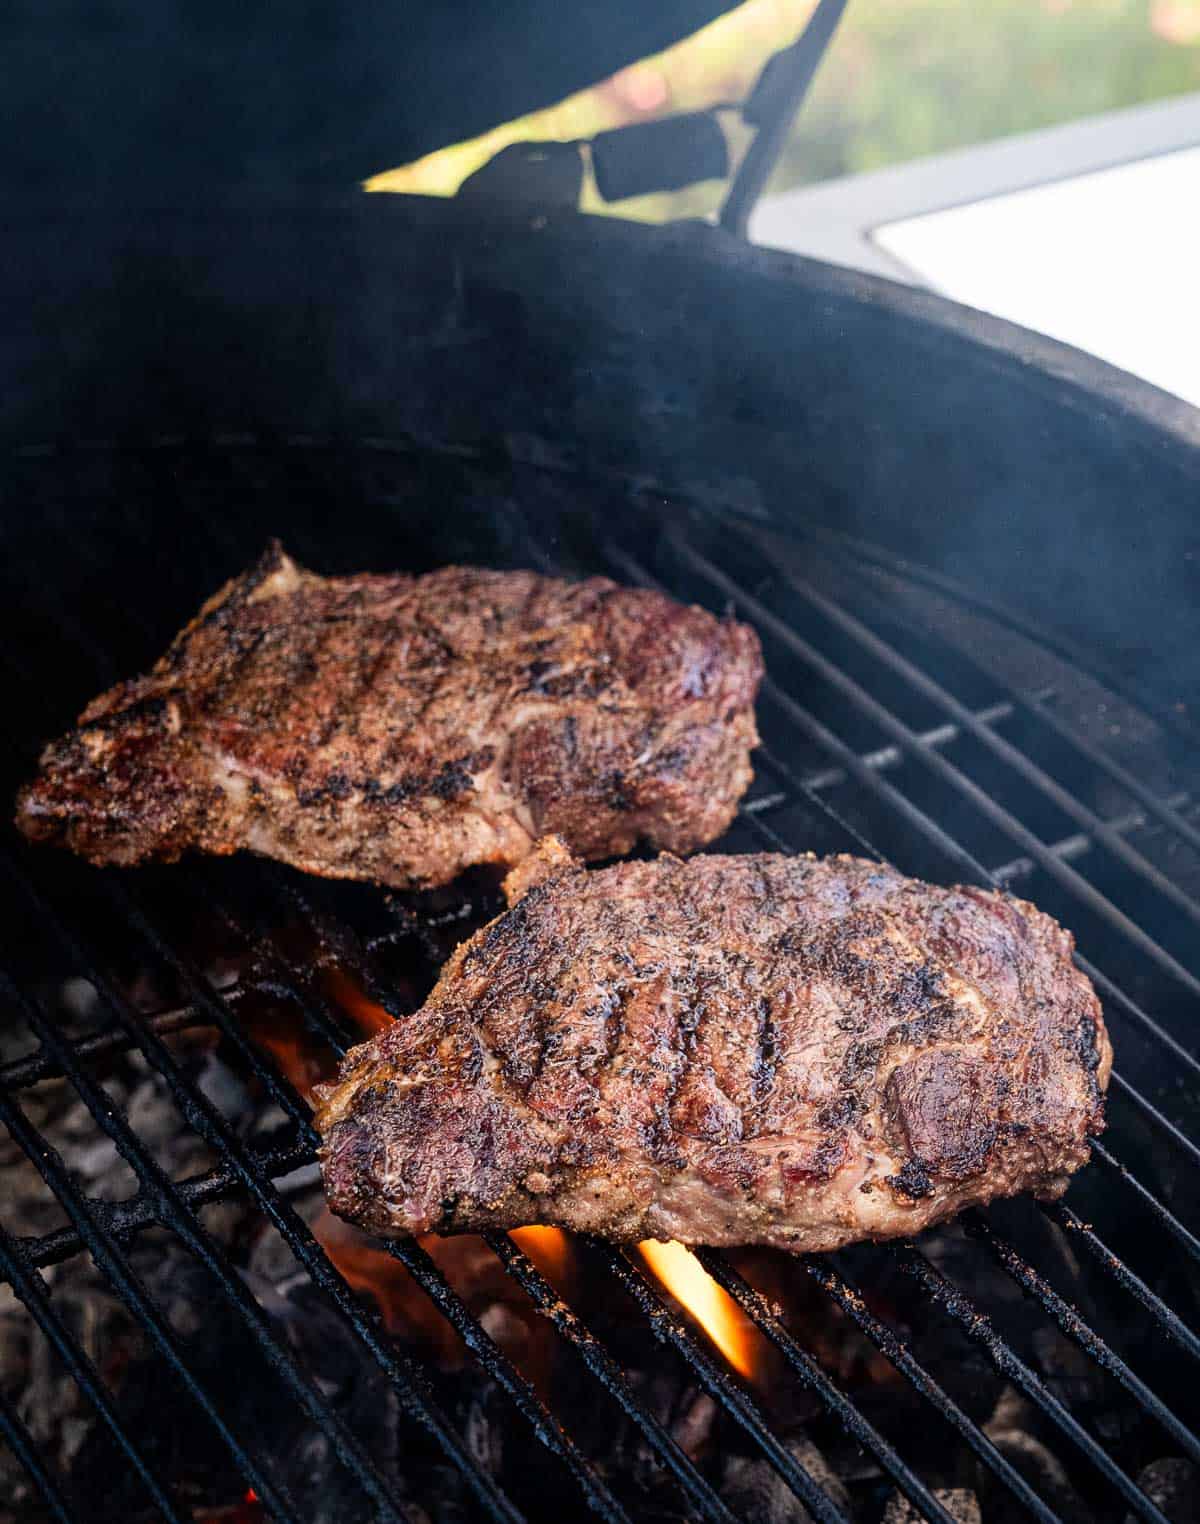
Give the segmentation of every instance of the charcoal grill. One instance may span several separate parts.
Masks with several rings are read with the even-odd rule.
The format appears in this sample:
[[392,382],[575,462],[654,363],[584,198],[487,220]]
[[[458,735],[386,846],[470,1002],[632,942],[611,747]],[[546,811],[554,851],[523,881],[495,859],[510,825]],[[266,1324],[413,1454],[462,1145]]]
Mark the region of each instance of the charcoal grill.
[[[318,570],[425,568],[455,558],[652,584],[753,622],[768,656],[756,781],[721,849],[871,853],[936,881],[999,884],[1032,897],[1078,931],[1081,962],[1101,992],[1116,1051],[1108,1132],[1063,1204],[1013,1203],[918,1242],[773,1263],[701,1250],[700,1260],[774,1350],[770,1386],[739,1378],[632,1252],[579,1241],[591,1293],[578,1305],[506,1234],[487,1235],[487,1249],[552,1332],[558,1396],[528,1374],[423,1246],[385,1250],[470,1352],[463,1374],[446,1378],[354,1290],[293,1203],[315,1143],[307,1101],[255,1035],[253,1001],[273,1001],[308,1042],[338,1055],[359,1035],[320,974],[334,966],[396,1015],[412,1007],[459,933],[496,904],[486,881],[422,901],[318,882],[250,859],[114,874],[5,838],[1,996],[14,1038],[0,1072],[0,1119],[64,1216],[40,1235],[0,1227],[0,1276],[81,1398],[90,1438],[68,1466],[48,1453],[17,1386],[0,1387],[0,1432],[24,1474],[13,1516],[32,1519],[348,1518],[530,1518],[589,1510],[608,1520],[690,1518],[955,1519],[946,1487],[969,1487],[990,1519],[1178,1519],[1199,1473],[1200,1245],[1196,1235],[1200,851],[1191,709],[1196,659],[1191,530],[1200,430],[1185,408],[1072,352],[887,283],[739,248],[710,233],[586,227],[573,217],[501,222],[421,203],[261,212],[27,212],[11,222],[3,494],[7,789],[95,689],[154,658],[186,613],[275,534]],[[351,1359],[352,1379],[329,1380],[247,1273],[245,1244],[221,1237],[211,1210],[247,1201]],[[62,1078],[133,1174],[122,1200],[101,1200],[35,1117],[31,1097]],[[207,1156],[180,1180],[105,1087],[112,1066],[137,1059]],[[136,1358],[89,1346],[56,1293],[55,1268],[88,1255],[137,1338]],[[146,1273],[167,1247],[200,1270],[204,1324],[225,1330],[244,1372],[231,1386]],[[652,1402],[643,1374],[647,1345],[715,1409],[713,1439],[697,1451]],[[181,1038],[206,1031],[253,1101],[239,1112],[202,1085]],[[175,1431],[204,1433],[213,1494],[182,1485]],[[314,1505],[298,1455],[315,1433],[337,1482],[329,1505]],[[458,1393],[490,1392],[504,1456],[471,1433]],[[819,1334],[832,1319],[887,1378],[841,1369]],[[395,1405],[383,1439],[345,1399],[355,1382]],[[730,1449],[761,1470],[750,1495],[724,1485]],[[842,1480],[793,1442],[795,1412]],[[988,1407],[997,1394],[1022,1415],[1021,1444]],[[75,1021],[61,991],[83,979],[92,1015]],[[156,998],[137,994],[135,971],[150,969]]]

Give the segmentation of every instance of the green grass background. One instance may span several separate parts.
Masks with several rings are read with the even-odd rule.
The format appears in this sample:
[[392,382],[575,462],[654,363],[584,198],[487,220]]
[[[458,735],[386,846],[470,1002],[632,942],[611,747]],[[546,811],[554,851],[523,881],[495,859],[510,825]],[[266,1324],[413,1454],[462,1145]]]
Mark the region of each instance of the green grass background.
[[[1154,30],[1156,7],[1148,0],[852,0],[773,181],[778,188],[880,167],[940,151],[1200,89],[1200,41],[1171,41]],[[1200,33],[1200,5],[1157,6],[1158,25],[1185,34],[1190,16]]]

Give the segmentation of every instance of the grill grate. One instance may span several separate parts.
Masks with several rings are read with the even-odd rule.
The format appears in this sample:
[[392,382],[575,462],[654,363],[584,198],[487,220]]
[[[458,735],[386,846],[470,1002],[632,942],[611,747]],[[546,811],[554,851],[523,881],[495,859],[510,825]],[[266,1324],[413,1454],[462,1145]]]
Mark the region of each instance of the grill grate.
[[[1198,1265],[1200,1241],[1142,1176],[1189,1182],[1200,1153],[1189,1133],[1200,1091],[1200,1063],[1172,1031],[1200,988],[1182,937],[1200,918],[1200,905],[1141,840],[1151,820],[1183,852],[1200,848],[1184,792],[1157,793],[1052,712],[1052,691],[1021,692],[988,673],[989,693],[961,698],[881,630],[892,616],[854,549],[822,547],[854,579],[856,612],[780,562],[761,533],[692,521],[667,527],[649,553],[613,519],[611,542],[591,548],[616,575],[714,605],[728,602],[761,631],[771,672],[760,706],[767,743],[757,756],[762,779],[742,809],[732,841],[785,852],[808,846],[869,854],[881,820],[890,854],[908,871],[987,884],[1020,881],[1071,924],[1101,966],[1079,960],[1101,991],[1120,1060],[1109,1104],[1122,1152],[1095,1148],[1112,1233],[1128,1243],[1116,1214],[1134,1207]],[[241,1475],[275,1519],[305,1517],[256,1435],[234,1425],[133,1268],[129,1246],[150,1229],[166,1227],[204,1268],[292,1399],[325,1434],[376,1519],[406,1519],[405,1507],[375,1458],[286,1345],[203,1220],[202,1207],[237,1192],[250,1197],[398,1398],[403,1412],[464,1479],[482,1516],[516,1521],[530,1512],[505,1494],[448,1416],[423,1370],[366,1309],[287,1199],[286,1176],[313,1159],[308,1105],[239,1023],[240,987],[218,991],[174,941],[133,880],[91,873],[124,937],[173,978],[186,1000],[148,1019],[128,1002],[74,902],[82,869],[17,847],[2,857],[12,898],[104,1000],[109,1025],[72,1042],[18,977],[2,975],[0,991],[37,1039],[34,1051],[0,1066],[0,1119],[62,1205],[70,1222],[34,1240],[0,1233],[0,1274],[39,1325],[165,1519],[189,1517],[125,1421],[95,1366],[56,1309],[41,1271],[86,1250],[228,1450]],[[1068,1445],[1111,1511],[1163,1524],[1166,1517],[1094,1431],[1019,1354],[994,1318],[918,1246],[903,1245],[797,1262],[801,1271],[855,1326],[1025,1514],[1047,1522],[1062,1517],[861,1291],[882,1268],[918,1286],[930,1319],[957,1325]],[[1200,1443],[1184,1415],[1155,1391],[1161,1374],[1200,1359],[1193,1297],[1165,1298],[1069,1206],[1028,1206],[1029,1216],[1079,1248],[1113,1305],[1124,1354],[1073,1306],[991,1218],[971,1213],[965,1230],[1029,1301],[1120,1389],[1135,1412],[1181,1454],[1200,1462]],[[630,1297],[654,1337],[667,1346],[819,1521],[846,1520],[845,1510],[783,1443],[755,1398],[713,1356],[626,1252],[590,1242],[581,1251]],[[693,1516],[728,1522],[733,1512],[647,1404],[607,1347],[509,1237],[486,1237],[499,1263],[638,1432]],[[601,1470],[486,1331],[424,1249],[414,1244],[388,1246],[593,1511],[608,1520],[629,1518],[620,1484]],[[856,1404],[727,1256],[703,1250],[700,1260],[782,1358],[790,1374],[927,1519],[952,1524],[952,1516],[892,1438]],[[156,1072],[217,1163],[189,1181],[173,1182],[88,1068],[98,1056],[137,1052]],[[137,1194],[116,1204],[90,1199],[26,1114],[21,1095],[53,1076],[64,1076],[137,1177]],[[165,1038],[205,1025],[216,1030],[286,1120],[283,1139],[248,1143],[192,1083]],[[312,972],[222,903],[221,919],[301,1025],[339,1055],[354,1038]],[[386,1003],[385,939],[370,941],[320,907],[314,889],[269,864],[247,867],[261,901],[299,919]],[[67,1481],[54,1475],[17,1410],[0,1392],[0,1431],[53,1518],[78,1519]],[[511,558],[547,570],[579,570],[579,557],[512,516]],[[198,494],[183,506],[179,533],[216,546],[225,569],[247,559]],[[330,491],[339,457],[284,451],[283,472],[307,491],[322,473]],[[1134,1371],[1143,1327],[1164,1352],[1151,1385]],[[220,876],[200,867],[174,871],[171,894],[201,893]],[[1067,790],[1037,757],[1065,750],[1084,786]],[[174,493],[169,454],[147,468],[158,490]],[[216,452],[210,470],[238,481],[238,452]],[[1044,838],[1009,801],[1025,798],[1030,819],[1074,828]],[[36,684],[22,689],[32,731],[43,729]],[[983,787],[960,757],[966,747],[996,787]],[[1087,801],[1107,789],[1122,801],[1104,814]],[[80,631],[80,660],[103,661]],[[1019,722],[1024,745],[1001,733]]]

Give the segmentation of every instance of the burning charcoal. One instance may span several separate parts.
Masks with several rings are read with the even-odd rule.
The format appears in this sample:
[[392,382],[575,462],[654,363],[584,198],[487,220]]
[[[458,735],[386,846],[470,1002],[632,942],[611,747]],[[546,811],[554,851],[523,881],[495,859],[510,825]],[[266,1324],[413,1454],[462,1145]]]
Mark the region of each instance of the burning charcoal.
[[[361,1517],[362,1492],[338,1460],[329,1433],[311,1423],[296,1403],[274,1400],[281,1390],[265,1356],[259,1354],[229,1302],[215,1295],[209,1273],[182,1252],[169,1252],[150,1278],[153,1294],[184,1341],[188,1363],[220,1407],[234,1432],[244,1436],[258,1454],[275,1458],[307,1524],[336,1524]],[[247,1282],[318,1389],[359,1438],[400,1493],[410,1464],[424,1477],[429,1474],[429,1458],[403,1418],[398,1397],[329,1304],[302,1275],[279,1287],[246,1274]],[[132,1363],[123,1374],[116,1401],[123,1425],[141,1437],[159,1473],[177,1478],[185,1495],[196,1499],[202,1513],[243,1497],[246,1487],[215,1431],[207,1423],[161,1423],[158,1416],[177,1409],[179,1390],[157,1357],[147,1356]],[[104,1500],[95,1521],[142,1517],[144,1498],[128,1466],[122,1466],[106,1429],[91,1426],[71,1474],[78,1495]],[[457,1507],[457,1477],[442,1490]]]
[[524,1356],[529,1340],[529,1331],[527,1322],[517,1311],[501,1302],[493,1302],[478,1315],[480,1325],[492,1340],[515,1356]]
[[672,1437],[688,1457],[694,1461],[705,1449],[709,1441],[717,1410],[715,1401],[706,1393],[697,1392],[670,1427]]
[[1041,1327],[1033,1332],[1033,1345],[1039,1365],[1052,1392],[1069,1407],[1097,1407],[1102,1402],[1105,1388],[1101,1370],[1080,1348],[1053,1328]]
[[990,1436],[995,1433],[1026,1426],[1034,1417],[1034,1409],[1025,1397],[1013,1386],[1005,1385],[998,1396],[990,1417],[984,1427],[984,1432]]
[[25,1517],[32,1492],[32,1485],[19,1461],[6,1447],[0,1447],[0,1524],[17,1524]]
[[128,1172],[118,1157],[114,1142],[105,1135],[74,1151],[72,1155],[72,1171],[80,1178],[91,1195],[103,1200],[115,1200],[132,1194],[127,1181]]
[[[978,1499],[972,1490],[961,1488],[932,1488],[932,1494],[958,1524],[982,1524],[983,1516]],[[884,1511],[881,1524],[916,1524],[923,1516],[914,1506],[909,1499],[898,1493],[893,1493]]]
[[249,1092],[239,1076],[214,1053],[207,1056],[195,1081],[197,1089],[231,1122],[239,1122],[251,1112],[253,1105]]
[[[1006,1384],[983,1431],[1001,1453],[1069,1524],[1089,1524],[1092,1516],[1071,1485],[1065,1469],[1054,1454],[1031,1431],[1037,1420],[1035,1408],[1013,1387]],[[986,1516],[989,1524],[995,1519],[1001,1524],[1026,1518],[1025,1512],[1002,1487],[996,1484],[994,1497],[985,1492]],[[992,1480],[989,1476],[985,1481],[990,1487]]]
[[[809,1524],[812,1516],[764,1456],[732,1455],[726,1461],[721,1491],[723,1497],[738,1516],[754,1520],[756,1524]],[[786,1448],[839,1509],[847,1514],[851,1512],[848,1493],[819,1450],[806,1436],[797,1435],[786,1442]]]
[[94,985],[89,981],[81,977],[72,977],[64,981],[59,990],[59,1002],[63,1010],[79,1022],[85,1022],[91,1019],[95,1012],[98,1004],[98,994]]
[[[678,1427],[691,1425],[697,1402],[703,1395],[697,1387],[681,1381],[672,1369],[660,1366],[646,1371],[630,1371],[630,1381],[642,1406],[679,1439]],[[622,1416],[616,1423],[610,1448],[613,1470],[629,1469],[637,1485],[651,1496],[664,1482],[664,1474],[659,1460],[636,1428]],[[694,1461],[702,1455],[711,1434],[711,1423],[702,1431],[693,1429],[690,1437],[694,1447],[687,1452]]]
[[249,1255],[247,1274],[254,1282],[268,1284],[286,1292],[285,1283],[297,1274],[297,1262],[291,1250],[280,1234],[268,1225],[256,1233]]
[[142,1141],[156,1152],[176,1138],[184,1125],[161,1080],[156,1076],[148,1076],[133,1089],[126,1103],[126,1119]]
[[[1158,1460],[1146,1466],[1137,1477],[1138,1484],[1152,1502],[1172,1524],[1190,1524],[1200,1518],[1200,1470],[1189,1460],[1171,1457]],[[1130,1524],[1134,1515],[1126,1514],[1126,1524]]]
[[486,1471],[497,1476],[503,1467],[503,1413],[497,1414],[489,1410],[489,1405],[478,1396],[472,1396],[468,1403],[463,1428],[463,1434],[468,1450]]
[[[1094,1515],[1073,1490],[1063,1466],[1046,1445],[1023,1429],[1011,1428],[993,1430],[990,1424],[986,1431],[998,1450],[1063,1519],[1066,1524],[1091,1524]],[[994,1499],[989,1501],[988,1520],[1002,1524],[1026,1518],[1025,1510],[1005,1491],[998,1490]]]

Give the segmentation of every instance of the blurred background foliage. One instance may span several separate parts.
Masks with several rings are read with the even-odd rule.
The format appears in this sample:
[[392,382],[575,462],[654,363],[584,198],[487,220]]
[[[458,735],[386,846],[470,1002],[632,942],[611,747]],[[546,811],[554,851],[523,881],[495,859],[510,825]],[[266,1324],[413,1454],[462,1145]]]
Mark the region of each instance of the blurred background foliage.
[[[885,166],[933,153],[1200,89],[1200,0],[852,0],[771,184],[777,189]],[[607,127],[737,101],[747,94],[768,56],[795,39],[811,14],[812,0],[748,0],[693,36],[558,104],[369,180],[368,189],[448,195],[495,152],[513,141],[586,138]],[[584,209],[652,220],[709,214],[720,201],[717,183],[605,206],[589,180],[584,191]],[[749,135],[732,111],[720,116],[736,155]]]

